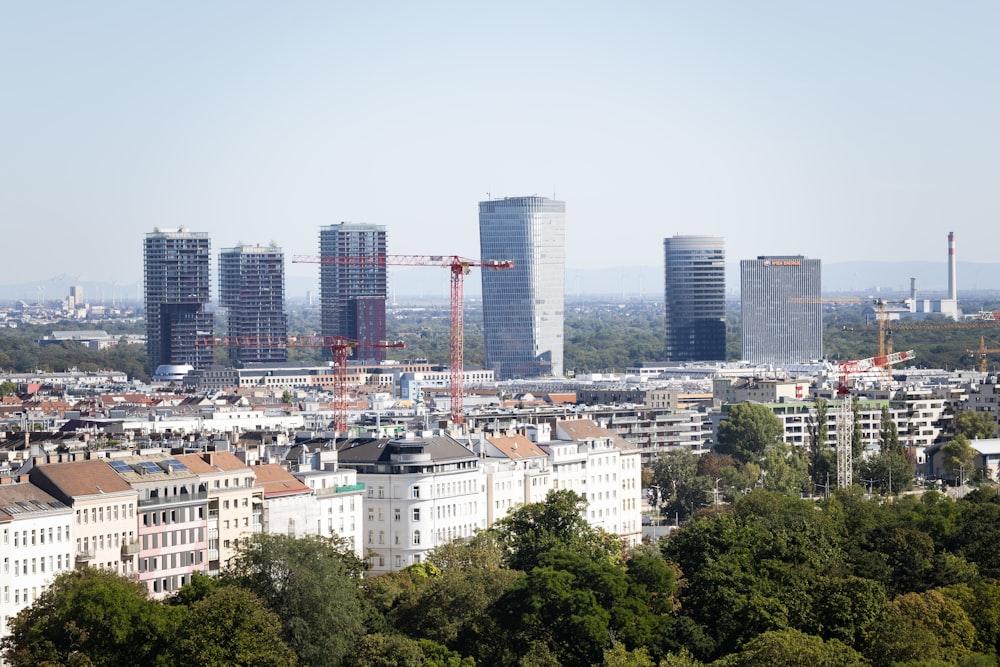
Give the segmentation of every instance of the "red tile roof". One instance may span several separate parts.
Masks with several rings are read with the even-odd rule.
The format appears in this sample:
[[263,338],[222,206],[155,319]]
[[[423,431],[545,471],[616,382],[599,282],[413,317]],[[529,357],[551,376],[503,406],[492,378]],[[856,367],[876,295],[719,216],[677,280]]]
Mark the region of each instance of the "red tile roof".
[[252,466],[251,469],[255,475],[257,484],[264,486],[264,498],[311,493],[311,489],[294,477],[287,470],[276,464]]

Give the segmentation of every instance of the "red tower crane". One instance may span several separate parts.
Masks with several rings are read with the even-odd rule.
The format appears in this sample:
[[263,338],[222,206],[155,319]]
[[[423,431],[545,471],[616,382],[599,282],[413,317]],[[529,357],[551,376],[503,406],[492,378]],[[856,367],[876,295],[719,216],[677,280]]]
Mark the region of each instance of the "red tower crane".
[[886,369],[890,366],[913,359],[915,355],[913,349],[864,359],[839,362],[840,376],[837,393],[840,400],[836,417],[837,429],[837,442],[836,451],[838,488],[850,487],[853,482],[853,452],[851,439],[853,428],[852,400],[848,380],[850,374],[863,372],[875,369]]
[[376,349],[402,348],[406,345],[400,341],[360,342],[337,336],[288,336],[286,337],[209,337],[198,340],[196,345],[219,347],[260,347],[283,348],[319,348],[328,349],[333,359],[334,427],[337,432],[342,433],[347,430],[347,360],[354,348]]
[[514,263],[509,260],[486,260],[482,261],[464,258],[456,255],[387,255],[383,258],[367,256],[356,257],[346,256],[329,256],[302,255],[293,257],[293,263],[315,263],[322,264],[376,266],[380,264],[400,266],[433,266],[449,268],[451,277],[450,288],[450,414],[452,422],[457,425],[464,423],[464,375],[464,278],[474,266],[492,270],[514,268]]

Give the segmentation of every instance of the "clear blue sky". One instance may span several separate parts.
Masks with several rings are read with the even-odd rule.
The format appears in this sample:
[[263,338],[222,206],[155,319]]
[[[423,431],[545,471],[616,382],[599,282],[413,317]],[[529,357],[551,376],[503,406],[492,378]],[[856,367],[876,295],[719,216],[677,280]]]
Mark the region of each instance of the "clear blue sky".
[[[249,2],[0,2],[0,192],[6,284],[60,273],[133,284],[141,279],[141,237],[153,228],[182,226],[211,233],[214,248],[275,241],[290,254],[316,253],[319,226],[344,220],[385,224],[393,253],[455,253],[478,257],[477,202],[487,196],[554,195],[568,203],[567,269],[662,264],[662,238],[679,232],[723,235],[731,261],[763,254],[800,253],[832,263],[851,259],[944,260],[947,231],[956,231],[961,261],[995,261],[1000,213],[1000,2],[746,2]],[[289,270],[304,276],[316,268],[296,265]]]

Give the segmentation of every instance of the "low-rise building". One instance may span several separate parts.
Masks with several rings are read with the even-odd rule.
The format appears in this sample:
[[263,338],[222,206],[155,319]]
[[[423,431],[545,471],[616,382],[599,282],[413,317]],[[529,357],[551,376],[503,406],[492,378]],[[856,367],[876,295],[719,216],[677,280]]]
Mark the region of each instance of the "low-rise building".
[[34,602],[57,574],[73,567],[73,547],[71,527],[71,510],[66,504],[30,483],[0,484],[0,530],[2,534],[3,567],[0,571],[0,637],[6,636],[9,621],[14,615]]

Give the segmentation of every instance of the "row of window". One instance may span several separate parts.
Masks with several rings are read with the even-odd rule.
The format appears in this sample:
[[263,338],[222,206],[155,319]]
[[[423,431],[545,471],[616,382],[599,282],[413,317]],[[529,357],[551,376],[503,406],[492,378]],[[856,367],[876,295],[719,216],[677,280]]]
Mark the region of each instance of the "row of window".
[[[116,547],[120,547],[123,541],[127,544],[134,541],[134,532],[130,531],[127,533],[123,532],[121,533],[107,534],[105,543],[105,535],[93,536],[93,548],[103,550],[106,543],[108,548]],[[90,536],[76,539],[76,546],[78,551],[89,552],[91,547]]]
[[152,572],[158,569],[175,569],[178,567],[185,567],[204,563],[204,552],[200,550],[196,551],[189,551],[154,557],[140,559],[139,572]]
[[129,518],[134,518],[135,505],[130,503],[119,504],[95,507],[77,509],[75,515],[76,525],[91,523],[102,523],[106,520],[115,520]]
[[[71,563],[70,554],[48,555],[48,571],[46,568],[46,557],[30,558],[30,574],[34,574],[50,572],[57,572],[66,568],[69,568]],[[13,569],[13,575],[29,575],[29,559],[22,560],[18,559],[14,560]],[[9,574],[10,558],[4,558],[3,566],[4,570],[4,574]]]
[[11,532],[13,535],[13,547],[25,547],[40,544],[46,544],[46,534],[49,543],[58,543],[63,541],[65,534],[65,539],[69,541],[70,535],[70,525],[60,526],[36,529],[31,529],[30,532],[26,529],[21,531],[5,529],[3,532],[4,544],[9,544],[11,540]]
[[168,531],[161,533],[157,533],[147,534],[142,536],[142,548],[143,550],[174,546],[204,541],[205,537],[205,527],[192,528]]
[[200,520],[205,518],[205,509],[203,505],[199,505],[201,506],[176,509],[167,511],[151,512],[147,512],[143,514],[143,525],[145,526],[166,524],[190,521]]

